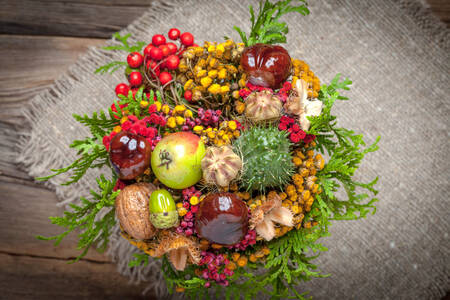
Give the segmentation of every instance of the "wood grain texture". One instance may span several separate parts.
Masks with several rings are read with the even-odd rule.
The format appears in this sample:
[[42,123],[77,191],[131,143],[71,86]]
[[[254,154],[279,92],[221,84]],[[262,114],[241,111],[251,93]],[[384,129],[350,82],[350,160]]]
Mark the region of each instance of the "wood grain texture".
[[430,8],[433,13],[434,14],[440,18],[440,20],[447,24],[447,28],[448,27],[450,26],[450,0],[427,0],[427,1],[430,6]]
[[68,265],[67,261],[36,257],[31,257],[19,255],[11,255],[0,253],[0,287],[2,299],[152,299],[148,296],[146,297],[141,294],[143,286],[130,286],[126,280],[116,272],[115,267],[112,263],[96,263],[81,261],[75,264]]
[[0,0],[0,33],[28,35],[52,35],[86,37],[99,37],[106,38],[110,37],[112,33],[120,30],[142,14],[145,9],[152,2],[149,0],[144,0],[140,1],[134,0],[129,2],[125,0],[119,1],[62,1],[26,0],[16,0],[12,1],[4,0]]
[[20,108],[35,95],[40,92],[49,87],[70,65],[74,63],[80,54],[85,52],[91,46],[98,46],[104,43],[103,39],[37,36],[0,35],[0,84],[0,119],[4,122],[11,124],[19,124],[23,121],[20,117]]

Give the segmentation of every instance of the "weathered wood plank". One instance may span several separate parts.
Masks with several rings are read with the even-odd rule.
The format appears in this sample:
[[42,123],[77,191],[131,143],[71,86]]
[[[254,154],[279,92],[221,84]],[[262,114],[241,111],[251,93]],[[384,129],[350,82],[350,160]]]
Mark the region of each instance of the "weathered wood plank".
[[431,11],[437,16],[445,23],[449,26],[450,26],[450,1],[448,0],[427,0],[427,1],[430,6]]
[[[47,257],[52,257],[69,260],[78,256],[81,252],[75,249],[78,240],[76,234],[71,234],[64,239],[58,247],[55,247],[51,241],[41,241],[36,239],[36,235],[52,236],[63,232],[63,228],[57,226],[50,223],[49,216],[61,216],[64,210],[56,206],[58,201],[54,192],[46,189],[39,185],[6,176],[0,176],[0,241],[0,253],[14,253],[22,255],[29,255]],[[108,258],[95,250],[91,249],[86,257],[88,259],[103,262],[109,262]]]
[[74,63],[81,53],[83,53],[91,46],[98,46],[104,43],[104,39],[75,38],[61,37],[0,35],[0,84],[0,121],[11,124],[21,124],[20,111],[23,105],[35,95],[50,86],[70,65]]
[[0,287],[2,299],[122,299],[153,299],[150,295],[144,296],[140,293],[143,289],[143,285],[135,286],[129,285],[127,279],[117,273],[114,265],[109,263],[95,263],[86,261],[82,261],[68,266],[67,261],[17,255],[11,255],[0,253]]
[[88,37],[101,37],[106,38],[110,37],[112,33],[118,31],[140,16],[143,12],[150,4],[152,0],[134,0],[130,2],[126,0],[104,1],[54,1],[32,0],[16,0],[14,1],[0,0],[0,33],[16,34],[49,35]]

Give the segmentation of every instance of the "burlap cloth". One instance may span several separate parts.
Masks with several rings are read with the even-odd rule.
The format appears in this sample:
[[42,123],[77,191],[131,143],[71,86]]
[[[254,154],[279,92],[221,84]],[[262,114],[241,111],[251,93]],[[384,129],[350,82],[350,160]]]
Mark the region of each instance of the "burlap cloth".
[[[357,174],[359,180],[368,180],[380,175],[378,213],[361,221],[335,222],[331,229],[332,236],[323,240],[329,250],[316,260],[323,272],[332,274],[330,278],[316,279],[301,285],[299,290],[307,290],[317,299],[438,299],[450,289],[449,235],[449,130],[449,31],[435,19],[429,16],[419,1],[361,1],[323,0],[310,3],[311,12],[309,16],[292,15],[287,20],[290,29],[287,47],[292,57],[305,60],[325,84],[339,71],[354,81],[353,89],[348,94],[352,101],[337,103],[335,110],[341,125],[363,133],[369,143],[381,134],[380,151],[368,156]],[[109,106],[115,98],[114,89],[116,84],[125,80],[120,71],[113,75],[93,75],[95,68],[113,59],[125,59],[125,53],[112,54],[94,47],[87,52],[70,70],[57,81],[52,89],[37,96],[25,113],[32,126],[31,132],[24,133],[21,144],[23,150],[18,159],[33,177],[48,174],[48,169],[65,166],[75,158],[75,153],[67,147],[73,139],[86,137],[88,131],[73,120],[72,114],[89,113]],[[146,13],[122,32],[132,32],[135,39],[149,41],[154,33],[167,32],[171,26],[193,33],[197,41],[214,40],[220,41],[225,34],[239,40],[232,27],[238,25],[247,30],[249,26],[248,1],[187,1],[154,3]],[[135,250],[121,240],[115,232],[112,238],[109,253],[117,263],[120,272],[131,276],[133,281],[152,278],[150,288],[155,288],[158,295],[165,295],[157,261],[145,269],[131,270],[126,266],[130,256]],[[78,185],[67,187],[57,186],[65,178],[57,178],[50,181],[63,203],[74,201],[95,187],[94,177],[99,173],[92,171]]]

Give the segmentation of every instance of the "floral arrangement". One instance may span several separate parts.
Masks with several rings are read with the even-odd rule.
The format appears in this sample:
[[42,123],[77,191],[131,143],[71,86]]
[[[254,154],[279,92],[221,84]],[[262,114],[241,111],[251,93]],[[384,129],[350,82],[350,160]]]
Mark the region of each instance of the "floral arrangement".
[[[328,85],[320,85],[319,79],[306,62],[292,58],[285,49],[277,44],[286,42],[287,25],[279,20],[282,15],[293,12],[305,15],[310,13],[302,0],[297,7],[287,0],[274,3],[267,1],[261,3],[257,17],[250,5],[251,31],[247,36],[240,28],[235,27],[242,39],[241,44],[227,38],[222,42],[207,42],[197,45],[192,34],[173,28],[168,33],[168,40],[161,34],[154,35],[150,44],[142,42],[130,45],[127,36],[114,35],[119,44],[106,49],[128,52],[127,61],[113,62],[98,69],[98,73],[111,73],[123,67],[129,83],[119,83],[115,89],[117,98],[107,110],[83,116],[75,115],[76,120],[89,127],[92,137],[74,141],[71,147],[78,151],[79,158],[66,168],[54,170],[52,175],[39,179],[46,180],[61,173],[72,172],[68,184],[76,182],[91,168],[105,167],[112,175],[98,178],[98,191],[91,191],[92,198],[83,198],[61,217],[52,217],[51,222],[67,228],[61,235],[44,239],[60,241],[70,232],[81,228],[78,248],[84,250],[76,260],[84,256],[91,245],[96,243],[101,251],[107,247],[111,230],[116,223],[120,224],[123,238],[141,250],[130,264],[130,268],[148,264],[150,257],[162,259],[162,271],[170,291],[183,292],[191,298],[208,297],[208,288],[213,287],[228,297],[249,299],[264,292],[275,298],[289,297],[302,298],[295,288],[300,281],[322,276],[311,261],[326,248],[317,241],[327,235],[330,221],[358,219],[375,212],[375,180],[369,183],[356,182],[352,178],[365,154],[377,150],[377,141],[366,148],[362,136],[339,126],[331,110],[336,100],[347,100],[339,92],[349,89],[351,81],[338,76]],[[336,193],[340,188],[346,193],[346,199],[338,199]]]

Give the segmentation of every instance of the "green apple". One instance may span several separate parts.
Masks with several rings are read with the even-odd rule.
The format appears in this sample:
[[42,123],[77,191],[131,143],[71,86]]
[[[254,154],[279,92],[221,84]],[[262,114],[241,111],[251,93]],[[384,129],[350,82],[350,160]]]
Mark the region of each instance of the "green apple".
[[177,213],[175,202],[172,196],[167,190],[163,189],[159,189],[152,192],[149,202],[150,220],[154,227],[161,229],[168,228],[178,225],[178,211]]
[[170,188],[177,189],[183,189],[191,186],[197,183],[202,178],[201,162],[205,154],[205,146],[200,137],[190,132],[176,132],[165,137],[159,141],[152,153],[151,160],[151,165],[153,172],[160,182]]

